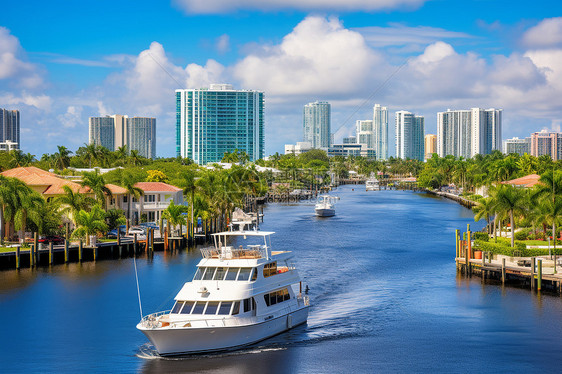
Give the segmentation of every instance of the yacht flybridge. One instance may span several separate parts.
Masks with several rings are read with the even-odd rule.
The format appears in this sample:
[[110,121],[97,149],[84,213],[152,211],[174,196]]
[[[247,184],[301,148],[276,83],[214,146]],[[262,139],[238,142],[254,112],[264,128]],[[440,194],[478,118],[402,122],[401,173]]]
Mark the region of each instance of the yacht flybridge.
[[303,293],[302,282],[292,261],[292,253],[288,251],[271,251],[271,235],[275,233],[252,230],[239,230],[213,234],[214,247],[201,249],[203,257],[197,266],[197,270],[192,281],[185,283],[175,298],[175,304],[171,310],[147,315],[138,323],[137,328],[143,332],[154,345],[160,355],[175,355],[236,349],[265,339],[308,321],[309,297]]

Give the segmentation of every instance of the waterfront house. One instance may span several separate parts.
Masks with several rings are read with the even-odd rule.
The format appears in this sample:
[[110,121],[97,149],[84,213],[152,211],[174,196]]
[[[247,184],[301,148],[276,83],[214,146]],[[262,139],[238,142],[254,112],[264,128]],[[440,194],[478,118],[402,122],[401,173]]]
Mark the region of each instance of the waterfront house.
[[[147,222],[159,222],[163,211],[169,206],[171,201],[174,201],[174,204],[179,205],[183,205],[184,203],[182,189],[166,183],[160,182],[139,182],[134,185],[143,191],[143,195],[140,199],[140,203],[135,197],[131,202],[131,216],[134,222],[139,222],[139,218],[145,213]],[[127,200],[125,197],[124,206],[126,208],[128,207]]]
[[539,183],[540,176],[536,174],[531,174],[526,176],[507,181],[500,182],[503,184],[507,184],[515,187],[524,188],[531,188],[537,184]]

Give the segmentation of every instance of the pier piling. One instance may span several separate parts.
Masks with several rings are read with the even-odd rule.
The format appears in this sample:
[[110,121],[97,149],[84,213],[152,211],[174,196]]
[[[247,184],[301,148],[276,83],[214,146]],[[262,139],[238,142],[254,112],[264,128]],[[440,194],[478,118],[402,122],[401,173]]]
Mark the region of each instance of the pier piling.
[[79,262],[82,263],[83,255],[83,245],[82,240],[79,240],[78,251],[79,258]]
[[18,269],[19,270],[21,265],[20,250],[20,246],[16,247],[16,269]]
[[504,258],[502,258],[502,270],[501,268],[502,274],[502,284],[505,284],[506,274],[506,259]]
[[65,263],[67,264],[69,261],[69,243],[67,239],[65,239],[64,245],[64,249]]
[[537,291],[541,291],[542,281],[542,259],[538,259],[537,279]]
[[49,252],[49,265],[52,265],[54,260],[53,255],[53,242],[51,242],[50,241],[48,250]]

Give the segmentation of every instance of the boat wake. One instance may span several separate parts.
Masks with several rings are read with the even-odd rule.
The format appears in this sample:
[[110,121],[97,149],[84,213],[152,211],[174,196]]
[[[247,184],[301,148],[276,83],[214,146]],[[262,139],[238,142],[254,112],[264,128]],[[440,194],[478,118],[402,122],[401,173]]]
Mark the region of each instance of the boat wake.
[[177,356],[163,356],[159,355],[154,346],[150,343],[146,343],[141,346],[136,354],[136,357],[147,360],[154,360],[177,361],[198,359],[211,358],[221,358],[235,356],[254,354],[258,354],[268,352],[285,350],[287,347],[283,347],[273,346],[275,347],[263,346],[249,347],[249,348],[232,351],[202,354],[181,355]]

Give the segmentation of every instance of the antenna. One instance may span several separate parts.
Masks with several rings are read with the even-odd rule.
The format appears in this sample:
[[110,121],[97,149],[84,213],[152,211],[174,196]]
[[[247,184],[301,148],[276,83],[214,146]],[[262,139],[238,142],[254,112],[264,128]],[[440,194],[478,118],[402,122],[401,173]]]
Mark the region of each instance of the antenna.
[[143,316],[141,300],[139,284],[137,268],[136,261],[136,255],[134,258],[134,265],[136,282],[138,298],[140,314],[142,321]]

